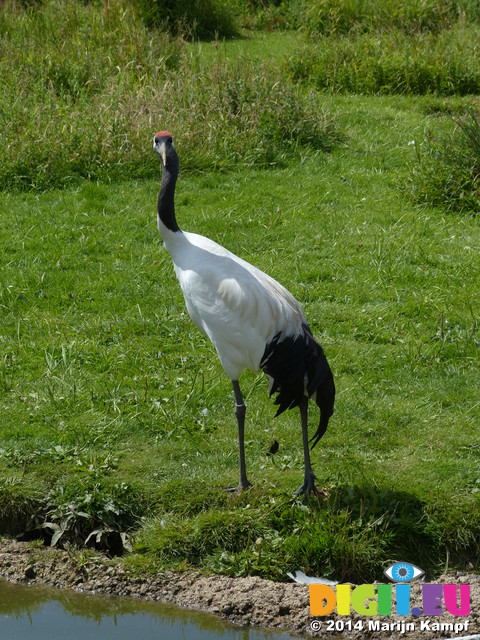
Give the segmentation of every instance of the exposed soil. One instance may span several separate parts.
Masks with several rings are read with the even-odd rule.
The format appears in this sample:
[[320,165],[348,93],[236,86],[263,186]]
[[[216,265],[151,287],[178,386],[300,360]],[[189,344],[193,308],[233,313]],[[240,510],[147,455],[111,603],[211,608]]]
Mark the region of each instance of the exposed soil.
[[[121,560],[110,560],[98,554],[84,554],[37,547],[7,539],[0,539],[0,576],[10,581],[43,584],[59,588],[70,588],[80,591],[112,595],[128,596],[171,603],[188,608],[211,612],[237,624],[279,629],[318,638],[394,638],[426,639],[435,638],[458,638],[480,633],[480,574],[456,574],[442,577],[438,583],[469,583],[471,587],[471,615],[467,618],[454,617],[448,614],[430,618],[430,623],[463,623],[468,620],[468,627],[436,630],[420,629],[420,624],[425,618],[399,618],[394,615],[377,619],[392,628],[369,629],[369,618],[352,615],[352,618],[331,616],[321,620],[321,630],[312,630],[311,624],[315,619],[309,616],[309,586],[292,583],[276,583],[256,577],[238,578],[223,576],[205,576],[198,572],[179,573],[168,571],[152,576],[140,576],[127,568]],[[340,633],[335,631],[335,621],[348,624]],[[402,629],[401,623],[414,622],[415,630]],[[359,621],[364,629],[348,629]],[[421,588],[412,586],[412,593],[421,593]],[[416,604],[412,597],[412,607]]]

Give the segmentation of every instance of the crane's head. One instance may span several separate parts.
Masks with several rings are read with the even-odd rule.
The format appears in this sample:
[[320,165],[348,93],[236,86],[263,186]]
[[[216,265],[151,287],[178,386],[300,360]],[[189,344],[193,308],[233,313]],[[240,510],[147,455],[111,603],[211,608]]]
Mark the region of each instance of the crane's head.
[[160,131],[154,135],[153,145],[154,149],[161,157],[163,166],[166,167],[169,159],[176,159],[177,157],[173,141],[173,138],[171,133],[167,131]]

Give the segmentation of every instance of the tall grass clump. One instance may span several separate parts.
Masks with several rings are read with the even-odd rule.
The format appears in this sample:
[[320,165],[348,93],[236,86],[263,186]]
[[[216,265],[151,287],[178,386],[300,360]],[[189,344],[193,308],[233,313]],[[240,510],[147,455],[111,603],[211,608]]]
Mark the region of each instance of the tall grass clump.
[[157,30],[149,32],[129,3],[118,0],[101,6],[80,4],[72,1],[47,0],[38,7],[26,11],[7,4],[0,17],[0,79],[3,89],[0,99],[0,116],[3,121],[3,144],[0,153],[0,189],[44,189],[68,186],[83,178],[107,181],[158,176],[158,164],[151,149],[151,138],[157,129],[168,127],[182,143],[183,168],[205,169],[231,166],[238,162],[263,165],[277,164],[293,149],[306,144],[317,149],[330,147],[332,140],[332,121],[315,94],[306,95],[291,82],[285,82],[279,73],[243,60],[231,65],[220,57],[214,63],[202,66],[198,58],[183,42]]
[[398,29],[382,33],[361,33],[357,35],[328,36],[317,42],[307,44],[290,58],[287,64],[287,71],[293,79],[306,81],[315,85],[318,89],[344,93],[373,94],[392,94],[419,95],[432,94],[441,96],[477,94],[480,90],[480,68],[478,64],[479,45],[477,27],[472,26],[443,31],[438,35],[428,31],[409,35]]
[[474,0],[365,0],[290,0],[286,3],[279,0],[234,0],[239,20],[249,28],[271,29],[275,28],[300,29],[313,37],[321,37],[329,35],[350,35],[365,32],[382,32],[398,29],[408,34],[424,32],[439,33],[446,28],[450,28],[460,22],[468,24],[480,20],[480,5]]
[[383,0],[379,2],[375,0],[314,0],[303,4],[300,18],[303,26],[309,33],[318,35],[389,31],[393,29],[399,29],[408,34],[423,32],[438,33],[457,24],[459,21],[465,23],[478,22],[480,18],[480,5],[474,0]]
[[441,206],[451,211],[463,211],[480,212],[480,109],[477,107],[456,120],[454,129],[451,133],[436,137],[431,136],[421,144],[417,143],[415,161],[411,174],[412,193],[415,201]]
[[280,0],[233,0],[236,8],[237,19],[243,27],[252,30],[260,30],[286,29],[290,30],[302,28],[302,20],[305,9],[308,5],[304,0],[290,0],[287,2]]

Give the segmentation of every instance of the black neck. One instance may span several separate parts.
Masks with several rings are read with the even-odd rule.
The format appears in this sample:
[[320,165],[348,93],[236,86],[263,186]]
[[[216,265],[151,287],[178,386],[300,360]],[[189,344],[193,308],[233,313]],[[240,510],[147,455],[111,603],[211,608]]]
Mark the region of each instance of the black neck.
[[158,216],[167,229],[176,232],[180,230],[175,217],[174,199],[175,187],[179,171],[178,166],[178,161],[168,160],[166,166],[163,167],[161,188],[159,193],[157,207]]

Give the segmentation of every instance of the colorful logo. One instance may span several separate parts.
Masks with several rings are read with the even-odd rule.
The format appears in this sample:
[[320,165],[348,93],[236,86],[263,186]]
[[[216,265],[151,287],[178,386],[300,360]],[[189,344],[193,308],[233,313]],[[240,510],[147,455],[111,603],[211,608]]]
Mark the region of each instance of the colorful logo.
[[384,572],[387,578],[395,584],[364,584],[353,588],[348,584],[338,584],[334,587],[319,583],[309,583],[310,601],[310,615],[315,616],[327,616],[336,610],[337,616],[351,616],[352,610],[361,616],[389,616],[393,613],[399,616],[440,616],[446,613],[459,617],[464,617],[470,615],[470,584],[421,584],[421,595],[422,607],[411,607],[411,582],[422,578],[424,574],[423,570],[408,562],[396,562],[388,567]]

